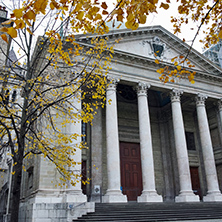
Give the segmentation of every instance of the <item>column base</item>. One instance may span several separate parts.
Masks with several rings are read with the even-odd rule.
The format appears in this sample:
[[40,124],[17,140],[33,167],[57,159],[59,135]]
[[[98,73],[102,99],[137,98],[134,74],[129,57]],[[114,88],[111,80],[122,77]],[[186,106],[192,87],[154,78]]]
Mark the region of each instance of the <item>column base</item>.
[[138,196],[137,198],[137,202],[163,202],[163,199],[161,195],[158,195],[156,191],[143,191],[141,196]]
[[107,193],[104,195],[103,200],[102,202],[105,203],[116,203],[127,202],[127,196],[122,194],[123,193],[119,190],[111,191],[112,190],[107,190]]
[[222,200],[222,193],[221,195],[220,191],[215,191],[217,192],[210,192],[205,196],[203,197],[203,201],[206,202],[221,202]]
[[66,202],[70,202],[79,203],[87,202],[87,196],[83,194],[81,190],[76,190],[78,191],[66,191]]
[[199,196],[194,194],[192,191],[185,191],[187,192],[182,192],[177,196],[175,198],[175,202],[199,202],[200,200]]

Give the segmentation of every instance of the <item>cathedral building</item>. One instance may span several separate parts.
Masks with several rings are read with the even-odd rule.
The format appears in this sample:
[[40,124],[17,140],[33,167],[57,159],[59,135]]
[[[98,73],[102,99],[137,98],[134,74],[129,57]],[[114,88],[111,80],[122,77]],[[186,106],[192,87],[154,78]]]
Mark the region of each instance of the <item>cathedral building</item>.
[[[92,124],[77,123],[76,129],[86,136],[82,138],[87,144],[89,149],[79,151],[75,157],[77,162],[81,162],[83,179],[90,178],[90,183],[86,185],[79,183],[74,187],[64,190],[55,186],[51,181],[57,181],[58,175],[54,165],[46,161],[42,157],[36,158],[28,163],[27,172],[24,172],[21,198],[20,221],[50,221],[49,218],[59,218],[69,221],[87,212],[94,211],[94,202],[113,203],[136,201],[141,202],[217,202],[222,201],[221,191],[222,185],[222,70],[216,65],[194,49],[190,49],[188,45],[161,26],[141,27],[134,31],[126,29],[113,30],[106,35],[111,43],[120,38],[120,43],[115,45],[110,71],[107,77],[110,82],[106,92],[107,104],[105,108],[99,108]],[[171,59],[178,56],[187,54],[192,67],[186,69],[196,72],[194,85],[186,78],[178,79],[174,82],[164,83],[160,81],[157,70],[166,66],[173,67]],[[83,43],[90,43],[90,38],[81,35],[78,40]]]

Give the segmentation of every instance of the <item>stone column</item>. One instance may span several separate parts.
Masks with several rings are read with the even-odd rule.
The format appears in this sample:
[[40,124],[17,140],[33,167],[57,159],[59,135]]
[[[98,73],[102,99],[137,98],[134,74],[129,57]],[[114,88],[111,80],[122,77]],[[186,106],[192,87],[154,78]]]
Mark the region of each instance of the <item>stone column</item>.
[[183,92],[179,90],[173,89],[171,93],[172,116],[173,120],[174,135],[176,152],[177,157],[178,169],[179,173],[180,191],[179,195],[175,197],[175,202],[195,202],[199,201],[199,196],[194,194],[192,190],[192,186],[191,181],[189,163],[188,154],[186,142],[184,126],[182,112],[180,100],[180,97]]
[[[79,177],[73,179],[76,183],[74,187],[71,183],[72,182],[69,182],[67,192],[66,190],[67,196],[67,202],[86,202],[87,200],[87,196],[82,193],[81,184],[81,176],[80,178],[81,172],[82,152],[80,148],[78,148],[78,147],[81,142],[81,136],[78,136],[77,139],[72,141],[72,145],[77,148],[76,149],[75,154],[70,156],[75,162],[80,163],[73,166],[71,166],[69,170],[74,172],[77,175],[79,175]],[[75,133],[79,135],[81,135],[81,120],[79,120],[77,119],[75,123],[76,124],[70,123],[69,124],[69,129],[67,133],[69,134],[73,134]],[[76,111],[80,116],[81,108],[81,100],[80,98],[76,98],[71,102],[73,102],[75,109],[76,107]]]
[[107,153],[107,166],[108,184],[108,188],[106,193],[104,197],[103,198],[103,202],[107,203],[116,202],[127,202],[127,196],[123,195],[120,189],[121,185],[120,180],[120,159],[119,144],[118,127],[117,108],[116,89],[116,85],[118,81],[118,79],[112,79],[107,88],[106,97],[106,131]]
[[100,106],[97,111],[97,113],[94,117],[91,128],[91,135],[92,139],[91,144],[91,172],[92,176],[91,181],[91,185],[92,189],[91,194],[91,201],[96,202],[100,202],[102,188],[102,146],[103,148],[102,140],[103,136],[102,119],[102,109]]
[[222,145],[222,97],[220,100],[219,98],[218,105],[218,109],[219,119],[218,117],[219,121],[218,128],[220,136],[220,141]]
[[207,186],[208,192],[207,190],[207,195],[203,197],[203,201],[207,202],[208,201],[222,201],[222,196],[220,191],[219,190],[218,180],[217,175],[215,163],[213,150],[210,133],[207,115],[205,105],[205,101],[208,97],[206,95],[198,94],[198,96],[196,96],[196,103],[197,111],[198,123],[200,135],[201,144],[203,155],[204,165],[206,174]]
[[148,105],[147,94],[148,85],[144,83],[139,83],[138,88],[138,105],[139,123],[140,141],[141,159],[142,171],[143,189],[142,194],[137,199],[138,202],[162,202],[162,196],[158,195],[156,191],[155,184],[155,176],[153,158],[152,141],[151,134],[151,130]]

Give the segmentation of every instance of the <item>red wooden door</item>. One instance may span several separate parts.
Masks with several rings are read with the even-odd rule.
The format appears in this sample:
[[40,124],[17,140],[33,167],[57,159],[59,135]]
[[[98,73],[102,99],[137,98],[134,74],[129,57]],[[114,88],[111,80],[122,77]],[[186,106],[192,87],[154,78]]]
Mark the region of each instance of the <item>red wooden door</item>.
[[121,142],[120,145],[120,149],[121,169],[121,183],[123,194],[127,195],[128,201],[136,201],[138,196],[140,196],[142,191],[142,178],[141,163],[140,148],[139,144],[135,143],[129,143]]
[[192,189],[195,194],[200,196],[200,199],[202,199],[200,184],[198,169],[198,167],[190,167],[191,178],[192,188]]

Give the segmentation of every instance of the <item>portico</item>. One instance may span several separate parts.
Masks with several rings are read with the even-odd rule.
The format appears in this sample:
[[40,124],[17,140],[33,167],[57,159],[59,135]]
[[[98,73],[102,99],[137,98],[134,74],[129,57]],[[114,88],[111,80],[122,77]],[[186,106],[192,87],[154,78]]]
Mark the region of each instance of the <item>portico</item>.
[[[123,114],[117,109],[122,109],[123,104],[127,103],[125,98],[119,94],[133,93],[137,94],[137,98],[133,98],[133,104],[138,110],[136,119],[138,128],[138,139],[132,139],[128,134],[128,142],[135,142],[140,144],[141,161],[143,188],[141,196],[136,197],[138,202],[162,202],[164,199],[162,195],[167,195],[165,192],[158,193],[156,186],[156,181],[160,179],[154,176],[161,177],[155,171],[155,161],[161,162],[162,168],[165,167],[163,161],[163,152],[160,156],[160,160],[156,160],[153,154],[156,150],[155,142],[152,144],[152,137],[158,136],[152,130],[150,118],[153,114],[153,109],[161,113],[168,112],[167,117],[164,121],[167,121],[166,125],[172,124],[171,132],[168,134],[173,133],[171,140],[173,141],[172,155],[168,161],[171,162],[171,168],[176,167],[178,175],[174,172],[175,176],[167,179],[170,180],[178,180],[178,184],[174,185],[174,191],[174,200],[177,202],[196,202],[200,201],[200,196],[194,194],[190,171],[190,167],[192,167],[192,158],[189,158],[189,151],[187,145],[183,115],[183,108],[180,100],[183,95],[183,91],[179,89],[163,89],[163,92],[153,90],[151,85],[147,82],[131,83],[134,87],[128,86],[134,91],[130,92],[128,88],[125,93],[120,80],[121,90],[118,90],[117,81],[114,79],[107,89],[107,100],[111,102],[106,107],[106,124],[107,150],[110,146],[112,151],[107,151],[107,163],[108,177],[108,186],[110,187],[104,197],[104,202],[127,202],[126,196],[121,193],[121,162],[119,154],[119,142],[123,141],[127,141],[126,136],[126,131],[122,132],[123,129],[121,117],[118,118],[118,113]],[[192,125],[196,125],[195,134],[208,141],[201,141],[199,145],[200,150],[196,152],[195,158],[199,158],[196,164],[202,176],[208,181],[206,187],[207,191],[206,196],[203,197],[203,201],[222,201],[222,196],[219,189],[219,183],[217,177],[216,167],[213,154],[213,151],[206,111],[205,109],[205,114],[200,114],[199,107],[200,94],[189,94],[185,92],[186,96],[185,102],[189,98],[191,104],[196,97],[196,108],[194,104],[192,109],[195,109],[196,116],[193,120],[198,119],[198,125],[196,121]],[[150,113],[148,104],[149,98],[149,90],[151,90],[151,95],[160,93],[165,94],[168,101],[163,107],[156,108],[150,107],[152,111]],[[160,125],[162,121],[159,115],[157,125]],[[203,155],[203,161],[201,164],[201,159],[200,154]],[[116,127],[111,128],[115,121]],[[114,136],[111,140],[107,138]],[[207,144],[204,148],[202,144]],[[166,177],[163,173],[161,176]],[[202,102],[202,110],[204,104]],[[205,129],[203,133],[201,129]],[[109,201],[107,197],[109,194]],[[133,110],[127,110],[130,112]],[[161,149],[167,149],[162,147]]]

